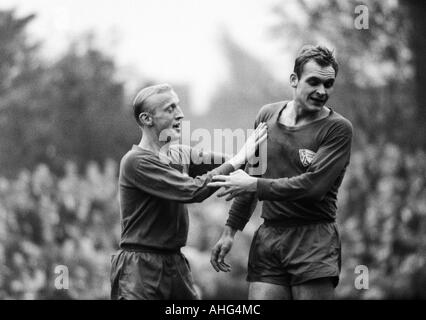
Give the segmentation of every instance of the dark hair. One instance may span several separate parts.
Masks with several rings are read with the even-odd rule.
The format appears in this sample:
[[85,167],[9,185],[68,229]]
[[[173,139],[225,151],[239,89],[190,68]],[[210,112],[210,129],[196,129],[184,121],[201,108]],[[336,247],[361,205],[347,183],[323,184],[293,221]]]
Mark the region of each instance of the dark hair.
[[302,47],[295,61],[294,70],[293,70],[299,79],[300,78],[303,70],[304,65],[311,60],[313,60],[317,63],[322,67],[326,67],[331,65],[335,71],[335,76],[337,76],[338,70],[338,64],[334,56],[334,52],[323,46],[317,45],[318,46],[309,45]]
[[142,112],[146,112],[151,111],[146,108],[146,104],[144,103],[148,97],[152,96],[152,95],[164,92],[173,90],[173,88],[168,84],[156,84],[158,85],[154,85],[147,87],[144,88],[139,91],[133,101],[133,110],[134,116],[138,124],[141,125],[141,123],[139,117]]

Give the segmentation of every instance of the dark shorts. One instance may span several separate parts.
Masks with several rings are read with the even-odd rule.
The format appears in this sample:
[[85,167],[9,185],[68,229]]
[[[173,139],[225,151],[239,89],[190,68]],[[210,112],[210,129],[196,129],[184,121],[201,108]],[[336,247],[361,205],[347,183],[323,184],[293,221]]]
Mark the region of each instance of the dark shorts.
[[195,300],[199,299],[195,288],[188,261],[182,253],[173,253],[141,252],[135,251],[119,250],[117,254],[113,255],[111,259],[111,299],[116,300],[167,300],[171,299],[182,300]]
[[288,227],[262,224],[256,232],[254,236],[250,250],[248,265],[248,272],[247,281],[252,282],[263,282],[281,285],[290,286],[298,285],[314,279],[323,278],[331,278],[335,288],[338,285],[341,266],[341,247],[339,234],[337,228],[336,223],[321,223]]

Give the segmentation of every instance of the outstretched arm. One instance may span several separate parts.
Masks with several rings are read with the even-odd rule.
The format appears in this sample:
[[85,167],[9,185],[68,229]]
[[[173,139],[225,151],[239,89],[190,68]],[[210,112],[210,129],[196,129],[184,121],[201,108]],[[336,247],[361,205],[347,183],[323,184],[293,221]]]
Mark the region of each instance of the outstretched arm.
[[150,194],[164,199],[182,202],[197,202],[202,201],[214,193],[218,189],[209,187],[208,184],[214,175],[228,174],[238,168],[254,155],[256,149],[266,138],[266,124],[261,124],[255,132],[249,137],[241,150],[227,162],[219,167],[203,175],[192,178],[172,168],[171,166],[160,161],[155,157],[145,157],[136,163],[136,175],[131,177],[132,181],[131,185],[133,185]]
[[213,177],[213,182],[208,185],[214,187],[226,187],[225,191],[217,196],[227,196],[226,201],[244,193],[254,193],[258,196],[259,200],[268,200],[275,201],[306,199],[317,200],[321,201],[331,187],[342,173],[349,162],[352,136],[352,127],[345,125],[339,125],[330,133],[325,141],[320,147],[312,163],[305,173],[294,177],[287,177],[275,179],[255,178],[250,176],[240,169],[230,176],[220,175]]
[[188,173],[190,177],[196,177],[204,174],[212,170],[213,170],[232,158],[231,156],[223,154],[210,151],[206,151],[193,148],[190,148],[190,154],[191,156],[189,164],[189,168]]

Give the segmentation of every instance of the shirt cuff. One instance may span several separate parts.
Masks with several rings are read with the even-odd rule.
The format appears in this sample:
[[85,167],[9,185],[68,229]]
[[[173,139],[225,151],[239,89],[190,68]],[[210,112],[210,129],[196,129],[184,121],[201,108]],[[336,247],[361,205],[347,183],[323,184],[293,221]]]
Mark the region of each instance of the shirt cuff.
[[216,175],[228,175],[234,171],[235,171],[235,169],[232,165],[228,163],[224,163],[219,167],[213,170],[217,171],[213,174]]
[[242,231],[247,223],[248,221],[248,220],[240,218],[240,217],[232,215],[229,215],[229,216],[225,224],[226,225],[238,230]]
[[257,178],[257,196],[260,201],[264,200],[268,189],[268,179],[261,178]]

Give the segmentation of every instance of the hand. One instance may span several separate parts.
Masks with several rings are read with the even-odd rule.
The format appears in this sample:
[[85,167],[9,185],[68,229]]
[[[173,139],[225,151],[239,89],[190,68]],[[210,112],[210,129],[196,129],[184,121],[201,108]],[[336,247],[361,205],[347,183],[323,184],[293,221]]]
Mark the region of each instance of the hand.
[[233,244],[234,237],[236,230],[226,225],[225,228],[221,236],[221,237],[213,248],[211,254],[211,261],[210,259],[211,264],[216,271],[231,272],[231,266],[226,262],[224,260],[225,257],[231,249]]
[[255,153],[258,148],[267,137],[267,125],[262,122],[258,126],[254,132],[248,137],[244,145],[241,149],[230,161],[231,165],[233,165],[236,170],[247,161],[251,159],[255,154]]
[[224,200],[228,201],[239,195],[243,193],[252,192],[257,192],[257,178],[252,177],[242,170],[237,170],[228,176],[222,175],[213,176],[212,180],[215,181],[208,183],[208,187],[225,187],[225,190],[219,193],[218,192],[218,197],[229,196]]

